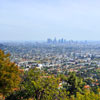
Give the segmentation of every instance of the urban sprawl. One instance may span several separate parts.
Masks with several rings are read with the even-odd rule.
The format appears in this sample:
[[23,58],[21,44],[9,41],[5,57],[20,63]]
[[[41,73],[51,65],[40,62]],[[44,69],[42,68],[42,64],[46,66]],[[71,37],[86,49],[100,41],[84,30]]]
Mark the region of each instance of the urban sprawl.
[[100,81],[100,76],[99,78],[100,72],[100,42],[96,41],[92,42],[94,41],[67,41],[63,39],[56,40],[56,37],[54,40],[50,39],[47,40],[47,42],[41,42],[43,43],[35,42],[36,43],[30,42],[21,42],[23,43],[15,42],[4,42],[0,43],[0,49],[4,50],[7,54],[9,52],[11,55],[10,60],[11,58],[11,61],[16,63],[19,67],[25,71],[27,71],[31,68],[33,68],[35,67],[45,71],[45,72],[56,75],[59,74],[63,74],[67,76],[68,72],[76,72],[77,74],[85,79],[89,79],[88,78],[95,80],[96,81],[91,84],[88,84],[92,86],[97,85],[99,85]]

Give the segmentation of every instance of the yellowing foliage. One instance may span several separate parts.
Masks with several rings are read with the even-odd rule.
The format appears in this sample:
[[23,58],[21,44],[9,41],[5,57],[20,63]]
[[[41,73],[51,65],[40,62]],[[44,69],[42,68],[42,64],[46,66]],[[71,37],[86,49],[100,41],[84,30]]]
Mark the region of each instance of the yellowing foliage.
[[1,92],[4,96],[5,95],[10,92],[12,92],[14,88],[18,88],[17,87],[20,82],[20,79],[21,81],[19,74],[20,76],[20,72],[17,65],[16,64],[11,62],[9,56],[11,55],[9,54],[5,54],[1,49],[0,51],[0,94]]

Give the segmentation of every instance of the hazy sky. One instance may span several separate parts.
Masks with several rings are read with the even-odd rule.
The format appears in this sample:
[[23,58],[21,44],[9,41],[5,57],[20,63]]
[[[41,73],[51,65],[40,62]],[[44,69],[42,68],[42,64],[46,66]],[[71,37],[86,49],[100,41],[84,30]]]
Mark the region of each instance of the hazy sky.
[[64,38],[68,40],[72,39],[73,40],[100,40],[100,0],[0,0],[0,40],[45,40],[50,37],[51,38],[57,37],[58,38]]

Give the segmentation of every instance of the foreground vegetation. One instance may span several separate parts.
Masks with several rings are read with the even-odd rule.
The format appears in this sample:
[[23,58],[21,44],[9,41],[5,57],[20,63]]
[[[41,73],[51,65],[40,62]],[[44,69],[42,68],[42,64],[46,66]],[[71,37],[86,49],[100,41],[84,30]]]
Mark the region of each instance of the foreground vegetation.
[[99,86],[95,88],[89,87],[85,88],[90,81],[90,80],[87,81],[82,79],[81,77],[76,76],[76,74],[74,73],[69,73],[68,76],[63,75],[59,75],[61,74],[55,76],[51,74],[45,73],[44,71],[34,68],[33,68],[28,71],[24,72],[24,70],[19,69],[17,65],[16,64],[11,62],[9,58],[10,55],[8,54],[4,54],[4,53],[1,49],[0,52],[0,94],[1,100],[5,99],[6,100],[100,100],[100,90]]

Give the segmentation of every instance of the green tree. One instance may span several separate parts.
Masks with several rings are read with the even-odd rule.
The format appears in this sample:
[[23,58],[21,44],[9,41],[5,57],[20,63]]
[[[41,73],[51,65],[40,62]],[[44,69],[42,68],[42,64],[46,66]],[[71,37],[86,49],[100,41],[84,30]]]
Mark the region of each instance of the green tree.
[[11,62],[9,56],[11,55],[9,54],[5,54],[4,51],[0,50],[0,93],[4,95],[5,96],[9,93],[13,91],[15,89],[13,88],[18,88],[18,84],[20,83],[20,79],[21,81],[19,74],[20,76],[20,72],[17,65],[16,64]]
[[30,70],[27,74],[24,80],[24,85],[26,92],[27,90],[26,94],[29,98],[30,97],[34,98],[34,100],[64,100],[64,99],[66,96],[66,92],[64,90],[58,89],[59,83],[59,79],[54,77],[55,76],[48,76],[43,72],[38,69],[34,68],[35,69],[30,69]]
[[82,93],[83,93],[83,88],[85,84],[86,83],[84,83],[82,78],[76,76],[76,73],[72,72],[73,73],[69,73],[69,77],[68,75],[67,80],[65,80],[66,84],[65,83],[64,88],[66,88],[66,91],[69,91],[69,96],[72,95],[76,95],[77,92]]

